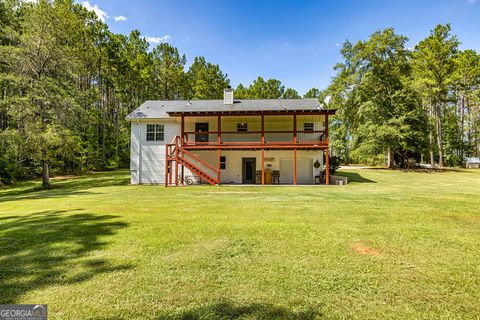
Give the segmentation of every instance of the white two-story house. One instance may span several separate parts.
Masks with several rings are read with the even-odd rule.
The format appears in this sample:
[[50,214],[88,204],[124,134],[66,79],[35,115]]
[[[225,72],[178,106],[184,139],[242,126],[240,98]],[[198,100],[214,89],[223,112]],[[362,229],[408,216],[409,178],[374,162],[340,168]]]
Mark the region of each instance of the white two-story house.
[[329,183],[328,162],[328,124],[329,116],[334,114],[335,110],[321,108],[317,99],[272,99],[234,100],[232,89],[224,89],[224,100],[160,101],[146,101],[126,118],[131,122],[131,184],[164,184],[168,186],[203,183],[216,184],[299,184]]

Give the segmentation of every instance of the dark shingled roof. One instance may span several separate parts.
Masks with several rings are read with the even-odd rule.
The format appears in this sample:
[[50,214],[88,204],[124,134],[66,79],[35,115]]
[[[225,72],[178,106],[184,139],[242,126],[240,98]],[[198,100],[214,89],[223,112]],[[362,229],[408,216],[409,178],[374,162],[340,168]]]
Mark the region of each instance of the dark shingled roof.
[[224,104],[224,100],[174,100],[162,101],[158,100],[152,101],[153,100],[145,101],[142,105],[126,117],[129,120],[146,118],[149,119],[160,119],[171,118],[170,114],[189,113],[227,112],[241,112],[264,111],[314,111],[323,109],[320,105],[318,100],[314,98],[308,98],[304,99],[269,99],[235,100],[233,104]]

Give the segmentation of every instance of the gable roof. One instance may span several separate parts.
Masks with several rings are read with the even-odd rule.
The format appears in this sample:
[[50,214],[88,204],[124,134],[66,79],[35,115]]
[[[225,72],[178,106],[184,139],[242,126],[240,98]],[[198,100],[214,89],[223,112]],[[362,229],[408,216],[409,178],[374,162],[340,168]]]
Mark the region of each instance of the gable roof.
[[320,105],[318,100],[314,98],[308,98],[304,99],[263,99],[241,100],[235,100],[233,105],[224,104],[224,100],[169,100],[165,101],[159,100],[147,100],[135,110],[127,116],[127,120],[140,119],[163,119],[170,118],[176,115],[184,113],[198,113],[221,112],[236,112],[240,113],[244,112],[261,111],[316,111],[324,109]]

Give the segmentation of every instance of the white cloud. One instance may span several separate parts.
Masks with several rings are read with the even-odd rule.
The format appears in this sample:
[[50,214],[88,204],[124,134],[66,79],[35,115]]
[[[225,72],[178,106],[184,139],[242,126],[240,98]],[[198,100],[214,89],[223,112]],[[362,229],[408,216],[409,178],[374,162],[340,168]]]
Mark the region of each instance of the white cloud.
[[476,0],[468,0],[466,1],[470,4],[472,4],[478,1]]
[[86,9],[90,11],[94,11],[98,18],[103,22],[109,17],[106,12],[102,10],[95,4],[93,6],[88,2],[90,1],[84,1],[82,4]]
[[115,16],[114,19],[116,22],[122,21],[126,21],[127,19],[127,17],[123,16],[119,15],[121,16]]
[[168,40],[172,37],[169,35],[165,35],[161,37],[145,37],[146,40],[151,44],[158,44],[164,42],[168,42]]

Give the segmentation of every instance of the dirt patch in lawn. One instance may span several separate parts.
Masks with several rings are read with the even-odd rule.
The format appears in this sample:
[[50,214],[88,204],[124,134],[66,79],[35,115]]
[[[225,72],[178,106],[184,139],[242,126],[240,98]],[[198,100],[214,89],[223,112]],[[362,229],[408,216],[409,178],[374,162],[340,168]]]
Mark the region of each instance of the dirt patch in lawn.
[[475,223],[475,224],[480,223],[480,216],[470,215],[466,215],[464,216],[460,216],[457,218],[454,219],[459,219],[463,221]]
[[354,242],[351,246],[352,250],[357,253],[365,255],[373,256],[377,257],[382,256],[381,252],[377,249],[373,247],[368,246],[360,242]]
[[463,220],[474,223],[479,223],[480,221],[480,216],[476,215],[467,215],[469,216],[465,216],[461,217]]
[[448,215],[447,218],[452,220],[465,222],[478,224],[479,222],[480,224],[480,215]]

